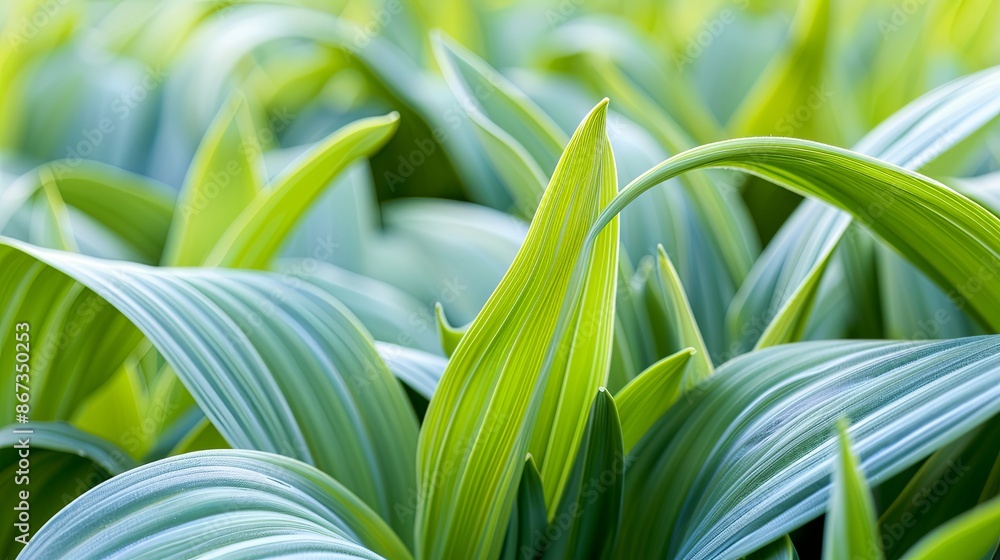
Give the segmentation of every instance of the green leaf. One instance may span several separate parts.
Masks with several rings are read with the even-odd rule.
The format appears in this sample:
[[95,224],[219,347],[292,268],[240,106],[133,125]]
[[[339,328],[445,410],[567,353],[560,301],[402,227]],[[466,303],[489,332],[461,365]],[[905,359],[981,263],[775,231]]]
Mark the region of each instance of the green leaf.
[[[84,283],[99,296],[100,322],[109,322],[131,343],[112,347],[134,349],[142,332],[175,370],[201,408],[233,447],[281,453],[313,464],[335,477],[393,524],[404,539],[410,536],[412,520],[395,514],[396,505],[408,502],[414,490],[414,461],[417,430],[416,418],[400,387],[377,354],[369,335],[341,304],[318,289],[293,277],[218,269],[161,268],[107,261],[40,249],[6,239],[0,246],[0,258],[10,258],[20,265],[11,271],[28,279],[42,270],[59,289],[43,303],[55,309],[74,302],[80,289],[74,280]],[[68,355],[57,352],[65,360],[78,359],[80,352],[103,351],[109,333],[98,328]],[[73,370],[59,373],[60,386],[83,382]],[[18,292],[8,302],[21,303],[26,296]],[[0,349],[0,363],[14,358]],[[33,383],[41,382],[35,367]],[[44,331],[39,331],[36,340],[44,340]],[[41,318],[32,328],[42,328]]]
[[54,178],[50,172],[46,171],[41,173],[42,181],[42,190],[39,202],[36,205],[31,222],[34,229],[31,241],[36,245],[74,252],[78,251],[67,208],[54,183]]
[[[0,438],[0,494],[14,508],[6,523],[0,529],[0,554],[12,559],[23,547],[22,542],[14,539],[26,533],[30,537],[55,514],[79,496],[112,476],[136,466],[126,453],[109,442],[60,422],[34,422],[26,424],[13,424],[4,428]],[[20,521],[27,521],[28,531],[14,525]],[[20,511],[24,511],[28,519],[22,520]]]
[[547,538],[548,518],[541,478],[533,460],[529,453],[522,473],[517,495],[501,557],[505,560],[513,560],[537,557],[542,551]]
[[395,131],[398,123],[398,114],[392,113],[384,117],[375,117],[355,122],[332,134],[295,161],[240,213],[238,218],[230,225],[205,260],[204,264],[243,268],[265,268],[274,257],[289,233],[312,202],[321,194],[332,179],[356,159],[371,155],[385,144]]
[[578,450],[570,479],[546,534],[557,535],[554,541],[543,542],[542,549],[546,557],[568,559],[603,558],[609,556],[615,545],[621,521],[624,478],[627,462],[623,449],[622,430],[614,400],[606,389],[601,388],[594,399],[583,440]]
[[207,130],[190,166],[180,194],[163,259],[163,265],[188,266],[198,265],[205,261],[227,229],[261,192],[265,178],[257,132],[245,96],[238,93],[229,98]]
[[684,377],[682,391],[689,389],[713,373],[714,367],[692,311],[685,291],[677,272],[661,244],[657,249],[657,267],[658,291],[654,288],[653,293],[658,296],[657,300],[664,309],[664,315],[670,320],[669,335],[672,339],[671,348],[692,348],[694,352],[690,367]]
[[926,536],[911,549],[904,558],[908,560],[978,560],[988,557],[996,552],[997,544],[1000,539],[1000,498],[995,498],[982,504],[944,525]]
[[921,538],[955,517],[996,496],[1000,490],[1000,451],[995,444],[1000,436],[1000,417],[993,419],[931,455],[920,467],[879,518],[883,548],[888,558],[899,558]]
[[543,193],[550,174],[554,170],[567,139],[565,135],[551,119],[525,95],[485,62],[444,35],[437,32],[432,40],[436,59],[444,74],[448,84],[472,123],[487,155],[506,185],[520,214],[529,217],[533,214]]
[[19,558],[81,558],[191,557],[210,554],[238,558],[303,554],[337,555],[347,558],[411,558],[405,546],[375,512],[338,482],[316,469],[292,459],[260,452],[216,450],[173,457],[134,469],[103,484],[65,508],[36,533]]
[[653,364],[625,386],[617,395],[616,402],[620,414],[625,453],[629,452],[649,429],[673,404],[686,390],[684,373],[696,351],[692,348],[686,348]]
[[884,557],[880,547],[876,524],[874,501],[850,442],[847,423],[842,420],[838,423],[839,443],[839,458],[834,469],[832,488],[825,518],[823,550],[823,560],[852,560],[856,558],[868,558],[872,560],[879,560]]
[[1000,264],[1000,220],[978,205],[941,184],[916,173],[853,152],[803,140],[772,138],[752,138],[726,141],[698,147],[678,155],[655,167],[626,187],[604,212],[590,235],[597,235],[601,227],[643,192],[665,180],[691,170],[715,167],[731,167],[752,173],[800,194],[815,197],[850,213],[961,301],[979,320],[995,329],[1000,328],[1000,283],[970,283],[970,279],[982,274],[995,274]]
[[[43,449],[65,453],[86,458],[111,475],[116,475],[135,467],[136,463],[124,451],[107,441],[80,430],[64,422],[35,422],[33,423],[8,425],[0,431],[0,448],[11,448],[22,439],[30,440],[31,449]],[[18,433],[14,431],[27,431],[27,433]]]
[[[732,281],[737,285],[744,279],[760,250],[756,234],[748,212],[735,189],[721,184],[721,177],[702,173],[695,173],[681,178],[680,181],[691,198],[694,207],[704,222],[708,240],[720,257]],[[621,71],[611,63],[600,57],[592,61],[599,78],[600,91],[606,91],[623,106],[625,114],[638,123],[644,123],[660,144],[672,155],[697,145],[669,114],[664,111]]]
[[876,485],[977,426],[1000,411],[1000,387],[994,382],[1000,369],[1000,335],[931,343],[819,342],[789,344],[754,352],[731,361],[668,410],[666,414],[634,448],[630,456],[619,557],[715,558],[745,555],[822,514],[831,493],[830,474],[838,446],[828,427],[839,418],[850,418],[860,466]]
[[436,354],[440,354],[440,343],[430,324],[431,308],[394,286],[363,275],[354,273],[315,259],[282,259],[276,262],[275,270],[314,284],[340,301],[360,320],[375,339]]
[[[365,256],[366,264],[361,273],[393,285],[410,294],[428,308],[425,315],[410,320],[414,327],[433,336],[436,328],[432,306],[440,301],[455,324],[469,323],[476,316],[501,280],[524,241],[527,227],[511,215],[478,205],[456,201],[409,198],[381,205],[384,231],[379,243],[374,244]],[[437,352],[440,345],[436,340],[433,351]]]
[[439,301],[435,306],[435,315],[442,349],[445,355],[450,357],[457,347],[468,328],[468,324],[465,328],[454,327],[449,324],[443,307]]
[[438,355],[425,352],[415,349],[383,342],[377,342],[376,347],[381,358],[396,377],[429,401],[432,397],[447,365],[447,360]]
[[[809,0],[798,4],[799,8],[782,51],[771,60],[726,126],[734,136],[777,134],[788,136],[815,138],[823,130],[836,129],[837,123],[825,127],[817,125],[816,120],[831,117],[830,98],[839,92],[826,92],[823,71],[823,60],[826,55],[831,14],[830,0]],[[804,119],[800,114],[807,109],[809,117]]]
[[[730,337],[738,354],[755,346],[762,347],[800,339],[816,298],[829,299],[830,293],[816,293],[835,248],[848,230],[852,217],[817,200],[807,200],[801,204],[784,224],[751,271],[730,307],[729,320]],[[1000,102],[992,93],[1000,83],[1000,69],[992,69],[951,82],[925,95],[898,112],[867,135],[855,146],[857,151],[909,169],[917,169],[995,117],[1000,111]],[[870,201],[865,209],[876,220],[894,204],[887,197]],[[909,284],[902,279],[890,283],[892,291],[897,294]],[[906,331],[907,339],[917,327],[915,320]],[[929,306],[933,311],[942,306],[939,302]],[[861,302],[854,305],[861,308],[870,307]],[[857,283],[856,274],[847,281]],[[909,299],[903,309],[910,310]]]
[[[585,430],[585,418],[595,391],[605,382],[610,355],[618,240],[616,224],[596,241],[594,263],[586,272],[586,304],[569,311],[573,327],[553,340],[562,299],[551,295],[565,292],[588,227],[616,192],[614,161],[605,130],[606,100],[585,119],[570,142],[547,189],[524,242],[511,267],[452,355],[429,407],[420,435],[418,469],[421,499],[417,523],[418,557],[455,557],[495,556],[500,552],[526,453],[530,451],[539,464],[550,509],[557,502],[571,470],[566,458],[573,455]],[[550,343],[559,344],[559,351],[548,361],[545,356]]]
[[[485,128],[491,124],[497,129],[501,130],[514,145],[522,148],[546,177],[555,169],[568,139],[559,127],[528,97],[484,61],[443,34],[437,33],[433,39],[437,61],[441,66],[448,84],[466,111],[478,126]],[[544,182],[538,187],[545,188]]]

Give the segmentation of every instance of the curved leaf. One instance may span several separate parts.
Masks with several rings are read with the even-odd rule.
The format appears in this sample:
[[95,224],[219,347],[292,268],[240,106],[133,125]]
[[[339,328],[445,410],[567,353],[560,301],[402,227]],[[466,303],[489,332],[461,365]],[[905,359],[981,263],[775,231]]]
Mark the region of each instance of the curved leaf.
[[447,360],[438,355],[402,346],[381,342],[376,342],[376,347],[382,359],[395,376],[428,400],[431,400],[447,364]]
[[944,525],[925,537],[910,550],[904,558],[908,560],[952,560],[956,559],[979,560],[995,553],[1000,536],[1000,498],[994,498]]
[[568,476],[567,456],[572,456],[585,429],[585,415],[597,387],[605,383],[610,352],[618,242],[616,225],[597,241],[595,265],[587,272],[587,305],[574,309],[572,330],[555,340],[563,349],[555,359],[545,364],[545,351],[556,331],[556,317],[562,299],[549,296],[564,291],[589,224],[616,192],[614,164],[605,129],[606,100],[597,106],[580,126],[559,163],[519,253],[490,300],[474,320],[449,361],[421,429],[418,468],[421,501],[417,519],[418,557],[497,555],[500,551],[512,508],[515,487],[529,450],[539,463],[543,479],[552,481],[546,488],[546,501],[550,506],[557,501]]
[[[159,261],[165,245],[174,210],[173,193],[165,186],[138,175],[96,161],[77,159],[51,161],[20,177],[0,194],[0,230],[23,204],[48,181],[53,185],[64,202],[93,220],[108,231],[128,249],[128,255],[143,263],[155,263]],[[78,239],[85,251],[88,247],[84,240]],[[90,252],[97,256],[113,256]],[[108,200],[114,200],[115,204],[108,204]]]
[[[410,535],[411,520],[394,514],[395,505],[407,502],[413,490],[417,421],[401,389],[378,356],[367,333],[341,304],[316,288],[292,277],[217,269],[158,268],[106,261],[36,248],[6,239],[0,247],[0,258],[13,258],[21,266],[11,271],[29,280],[34,271],[44,270],[54,284],[67,291],[82,281],[104,301],[99,318],[133,341],[124,348],[133,349],[143,333],[170,364],[210,419],[232,446],[281,453],[315,465],[331,474],[391,522],[405,539]],[[93,344],[103,344],[107,333],[101,331],[85,338]],[[58,372],[70,383],[80,381],[66,372]],[[45,305],[61,304],[60,299],[52,297]],[[63,273],[50,274],[48,266]],[[26,297],[19,293],[13,303]]]
[[[827,264],[851,222],[850,215],[815,200],[807,200],[800,205],[783,225],[741,287],[730,309],[729,317],[731,336],[738,354],[755,346],[761,347],[800,339]],[[856,145],[855,150],[913,170],[918,169],[1000,114],[1000,102],[993,93],[1000,84],[1000,67],[953,81],[923,96],[895,114],[873,130]],[[890,199],[872,201],[867,208],[873,219],[890,210]],[[898,294],[909,282],[903,278],[889,283],[893,293]],[[918,322],[914,320],[904,336],[909,339]],[[902,307],[908,313],[911,309],[910,298]],[[938,303],[931,306],[931,315],[942,306]],[[829,294],[820,291],[819,298],[829,299]],[[854,275],[870,273],[858,270]]]
[[970,430],[1000,411],[1000,387],[995,383],[1000,369],[1000,336],[930,343],[838,342],[796,343],[751,353],[729,362],[672,408],[631,452],[632,461],[626,476],[625,513],[617,557],[711,558],[747,554],[822,513],[830,494],[830,474],[836,452],[836,440],[828,428],[838,418],[849,418],[861,466],[875,485]]
[[454,351],[457,347],[469,326],[463,328],[451,326],[448,322],[443,306],[439,302],[435,306],[435,315],[442,349],[446,356],[451,356]]
[[1000,327],[1000,283],[971,282],[981,276],[995,275],[1000,267],[1000,220],[975,203],[943,185],[916,173],[853,152],[802,140],[774,138],[752,138],[719,142],[695,148],[669,159],[635,180],[615,198],[592,229],[591,238],[600,232],[600,228],[643,192],[665,180],[691,170],[712,167],[729,167],[744,170],[799,193],[817,198],[850,213],[946,289],[980,320],[995,329]]
[[382,146],[395,131],[398,124],[398,113],[392,113],[386,116],[366,119],[351,124],[332,134],[289,166],[285,172],[270,183],[267,189],[257,196],[228,228],[206,258],[204,264],[243,268],[265,268],[273,258],[301,215],[320,194],[334,177],[356,159],[372,154]]
[[823,560],[853,560],[857,558],[868,558],[872,560],[879,560],[884,557],[880,546],[876,527],[875,508],[870,489],[859,466],[859,462],[852,448],[847,431],[847,423],[842,420],[838,424],[839,458],[834,468],[832,487],[824,525]]
[[130,471],[105,482],[61,511],[34,536],[19,558],[137,558],[151,555],[161,558],[183,558],[195,556],[258,557],[280,552],[287,555],[302,553],[337,555],[349,558],[410,558],[405,546],[370,508],[329,476],[309,466],[287,458],[260,452],[215,450],[168,458]]
[[696,351],[692,348],[688,348],[654,363],[625,386],[615,398],[620,415],[624,449],[627,454],[656,421],[673,405],[686,389],[684,385],[684,373]]

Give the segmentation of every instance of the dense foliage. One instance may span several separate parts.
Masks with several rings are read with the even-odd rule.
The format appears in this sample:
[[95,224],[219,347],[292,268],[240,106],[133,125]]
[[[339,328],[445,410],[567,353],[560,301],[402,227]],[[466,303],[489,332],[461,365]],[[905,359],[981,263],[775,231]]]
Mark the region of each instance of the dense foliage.
[[989,0],[702,0],[632,1],[14,0],[0,5],[0,366],[2,423],[0,551],[17,558],[681,558],[1000,559],[1000,3]]

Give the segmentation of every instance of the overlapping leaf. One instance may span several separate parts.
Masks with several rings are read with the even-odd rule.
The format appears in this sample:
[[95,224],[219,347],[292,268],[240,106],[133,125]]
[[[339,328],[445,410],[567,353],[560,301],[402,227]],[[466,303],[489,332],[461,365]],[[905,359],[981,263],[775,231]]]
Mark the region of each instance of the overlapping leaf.
[[198,555],[249,558],[275,555],[326,555],[344,558],[410,558],[407,548],[374,511],[342,485],[319,470],[294,460],[266,453],[242,451],[210,451],[174,457],[134,469],[103,484],[64,509],[34,536],[20,558],[131,558],[153,556],[160,558],[184,558]]
[[[500,553],[525,455],[530,449],[546,482],[546,502],[555,503],[570,472],[568,461],[581,439],[592,396],[607,377],[617,265],[617,230],[615,225],[596,241],[594,264],[586,273],[586,304],[570,312],[571,326],[554,342],[560,305],[589,224],[616,192],[613,158],[605,131],[606,101],[598,105],[579,127],[558,165],[524,243],[512,266],[453,353],[429,408],[420,436],[418,471],[421,501],[417,519],[418,557],[491,555]],[[558,345],[558,352],[546,360],[550,342]]]
[[[4,300],[15,303],[4,315],[5,332],[13,328],[14,320],[30,320],[39,340],[58,340],[43,329],[62,329],[68,321],[59,315],[88,304],[93,320],[55,354],[69,365],[62,371],[33,369],[36,402],[68,407],[84,388],[96,387],[109,364],[119,364],[144,334],[173,367],[207,415],[232,446],[280,453],[314,464],[334,476],[395,526],[404,539],[410,537],[412,520],[394,514],[396,505],[406,503],[413,491],[417,421],[401,389],[378,356],[371,340],[354,317],[330,296],[294,277],[213,269],[161,269],[99,260],[40,249],[6,239],[0,257],[10,264],[2,270],[11,277],[12,292]],[[0,349],[0,362],[9,363],[15,357]],[[44,287],[52,291],[52,296],[35,301]],[[57,387],[68,395],[60,399],[54,391]],[[41,406],[32,418],[45,417]]]
[[836,452],[836,438],[829,428],[839,418],[849,418],[860,465],[873,484],[880,482],[980,424],[1000,410],[996,380],[1000,370],[1000,337],[993,336],[932,343],[828,342],[790,344],[748,354],[724,365],[685,400],[679,401],[633,450],[634,460],[626,474],[625,513],[618,557],[711,558],[747,554],[822,513],[830,493],[830,475]]

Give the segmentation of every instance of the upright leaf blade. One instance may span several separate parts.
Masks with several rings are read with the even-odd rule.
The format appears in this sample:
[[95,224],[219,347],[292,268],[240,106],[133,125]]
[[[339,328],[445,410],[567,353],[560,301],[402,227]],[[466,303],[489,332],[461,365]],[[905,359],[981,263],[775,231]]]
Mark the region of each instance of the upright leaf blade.
[[[421,499],[417,522],[419,558],[493,556],[499,553],[510,516],[514,492],[528,449],[540,464],[543,479],[551,482],[546,488],[546,502],[553,505],[563,489],[570,467],[565,457],[572,456],[582,436],[592,396],[605,381],[610,354],[618,244],[616,224],[599,238],[594,251],[595,258],[586,275],[586,304],[570,311],[573,327],[559,340],[552,341],[564,293],[588,228],[616,191],[614,162],[605,130],[606,100],[585,119],[570,142],[547,189],[523,245],[506,275],[456,348],[432,400],[420,435],[418,473]],[[550,342],[561,348],[546,371],[544,360]]]
[[648,430],[676,401],[686,389],[684,382],[684,373],[696,351],[692,348],[688,348],[654,363],[625,386],[618,394],[616,400],[620,414],[624,449],[627,454]]
[[256,197],[228,228],[206,259],[204,264],[243,268],[264,269],[273,258],[301,215],[320,194],[337,174],[358,158],[370,155],[380,148],[395,131],[398,123],[398,114],[392,113],[384,117],[374,117],[353,123],[332,134],[290,166],[289,170],[277,178],[261,196]]
[[852,560],[856,558],[867,558],[873,560],[879,560],[883,557],[878,538],[873,498],[850,443],[846,422],[842,421],[838,423],[839,457],[834,468],[833,483],[824,526],[823,560]]
[[559,536],[544,551],[549,558],[583,559],[608,556],[615,546],[621,521],[622,500],[625,470],[627,465],[624,454],[621,426],[614,400],[606,389],[601,388],[597,394],[590,412],[584,437],[578,451],[567,489],[563,495],[552,522]]
[[260,193],[265,179],[261,157],[261,149],[245,96],[236,93],[227,101],[209,127],[189,169],[182,188],[163,259],[165,265],[188,266],[201,264],[211,252],[228,227]]

